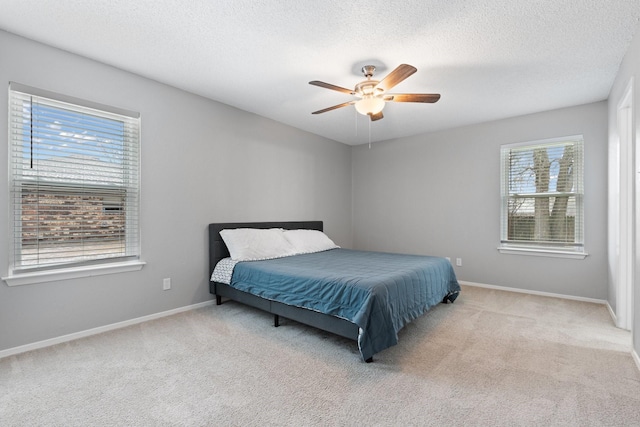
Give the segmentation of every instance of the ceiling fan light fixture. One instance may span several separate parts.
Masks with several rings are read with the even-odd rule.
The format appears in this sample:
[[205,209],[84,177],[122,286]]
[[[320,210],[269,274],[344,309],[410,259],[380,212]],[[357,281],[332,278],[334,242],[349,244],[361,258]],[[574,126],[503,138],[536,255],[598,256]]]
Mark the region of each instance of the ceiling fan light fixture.
[[356,102],[355,103],[355,108],[357,112],[363,115],[374,115],[380,113],[383,109],[385,105],[385,101],[381,98],[372,96],[366,96]]
[[409,93],[399,94],[389,93],[387,92],[417,71],[416,67],[406,64],[401,64],[380,81],[372,79],[375,67],[371,65],[366,65],[361,70],[367,79],[355,85],[353,90],[316,80],[308,82],[309,84],[344,93],[357,97],[357,99],[312,112],[312,114],[319,114],[334,110],[348,106],[354,105],[357,112],[370,117],[370,121],[376,121],[383,118],[382,110],[387,102],[395,102],[436,103],[440,98],[440,94],[429,94]]

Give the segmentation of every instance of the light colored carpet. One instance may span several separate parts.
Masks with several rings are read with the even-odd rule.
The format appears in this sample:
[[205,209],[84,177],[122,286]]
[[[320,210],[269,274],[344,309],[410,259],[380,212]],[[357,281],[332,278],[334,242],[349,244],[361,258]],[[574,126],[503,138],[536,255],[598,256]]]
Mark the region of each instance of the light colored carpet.
[[0,360],[0,423],[4,426],[252,426],[313,425],[356,426],[554,426],[640,426],[640,375],[630,355],[630,334],[614,327],[605,306],[594,304],[469,287],[465,287],[454,305],[440,305],[401,331],[399,344],[376,355],[372,364],[361,363],[355,342],[284,320],[281,327],[274,329],[270,315],[232,302],[212,306]]

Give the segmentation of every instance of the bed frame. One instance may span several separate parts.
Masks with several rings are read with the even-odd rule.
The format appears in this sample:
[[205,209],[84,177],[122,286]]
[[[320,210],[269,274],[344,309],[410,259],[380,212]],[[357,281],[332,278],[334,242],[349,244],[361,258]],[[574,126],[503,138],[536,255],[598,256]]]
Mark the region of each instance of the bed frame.
[[[222,298],[227,298],[265,311],[274,315],[274,326],[279,327],[280,317],[292,320],[357,341],[359,332],[358,326],[351,322],[344,319],[302,308],[292,306],[262,298],[233,288],[226,284],[210,281],[210,293],[216,294],[216,305],[222,304]],[[219,260],[229,256],[229,252],[219,233],[222,229],[249,228],[257,228],[310,229],[323,231],[323,221],[294,221],[292,222],[256,222],[234,223],[215,223],[209,224],[209,277]]]

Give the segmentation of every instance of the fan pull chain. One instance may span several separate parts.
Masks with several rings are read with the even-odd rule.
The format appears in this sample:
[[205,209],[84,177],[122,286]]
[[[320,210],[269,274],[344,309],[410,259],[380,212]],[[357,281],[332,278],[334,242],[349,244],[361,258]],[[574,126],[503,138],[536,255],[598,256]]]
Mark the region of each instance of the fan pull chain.
[[368,124],[369,136],[369,149],[371,149],[371,120],[368,120],[369,126]]

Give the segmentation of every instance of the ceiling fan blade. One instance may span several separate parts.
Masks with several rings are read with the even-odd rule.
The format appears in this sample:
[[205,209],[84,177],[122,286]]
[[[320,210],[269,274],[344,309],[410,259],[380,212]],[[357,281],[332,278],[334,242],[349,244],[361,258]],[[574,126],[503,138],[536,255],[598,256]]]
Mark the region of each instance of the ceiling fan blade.
[[414,102],[429,103],[433,103],[437,102],[440,98],[440,94],[388,94],[384,96],[384,101],[401,102]]
[[329,89],[344,93],[355,95],[355,93],[353,90],[334,85],[320,81],[315,80],[317,81],[310,81],[309,84]]
[[350,105],[354,104],[357,101],[349,101],[351,102],[347,102],[329,107],[324,109],[313,112],[311,113],[314,114],[319,114],[333,110],[344,107]]
[[417,71],[416,67],[406,64],[401,64],[384,78],[376,87],[376,89],[381,89],[386,92],[404,80]]
[[371,121],[375,121],[379,120],[383,118],[383,114],[382,111],[376,114],[368,114],[370,117]]

